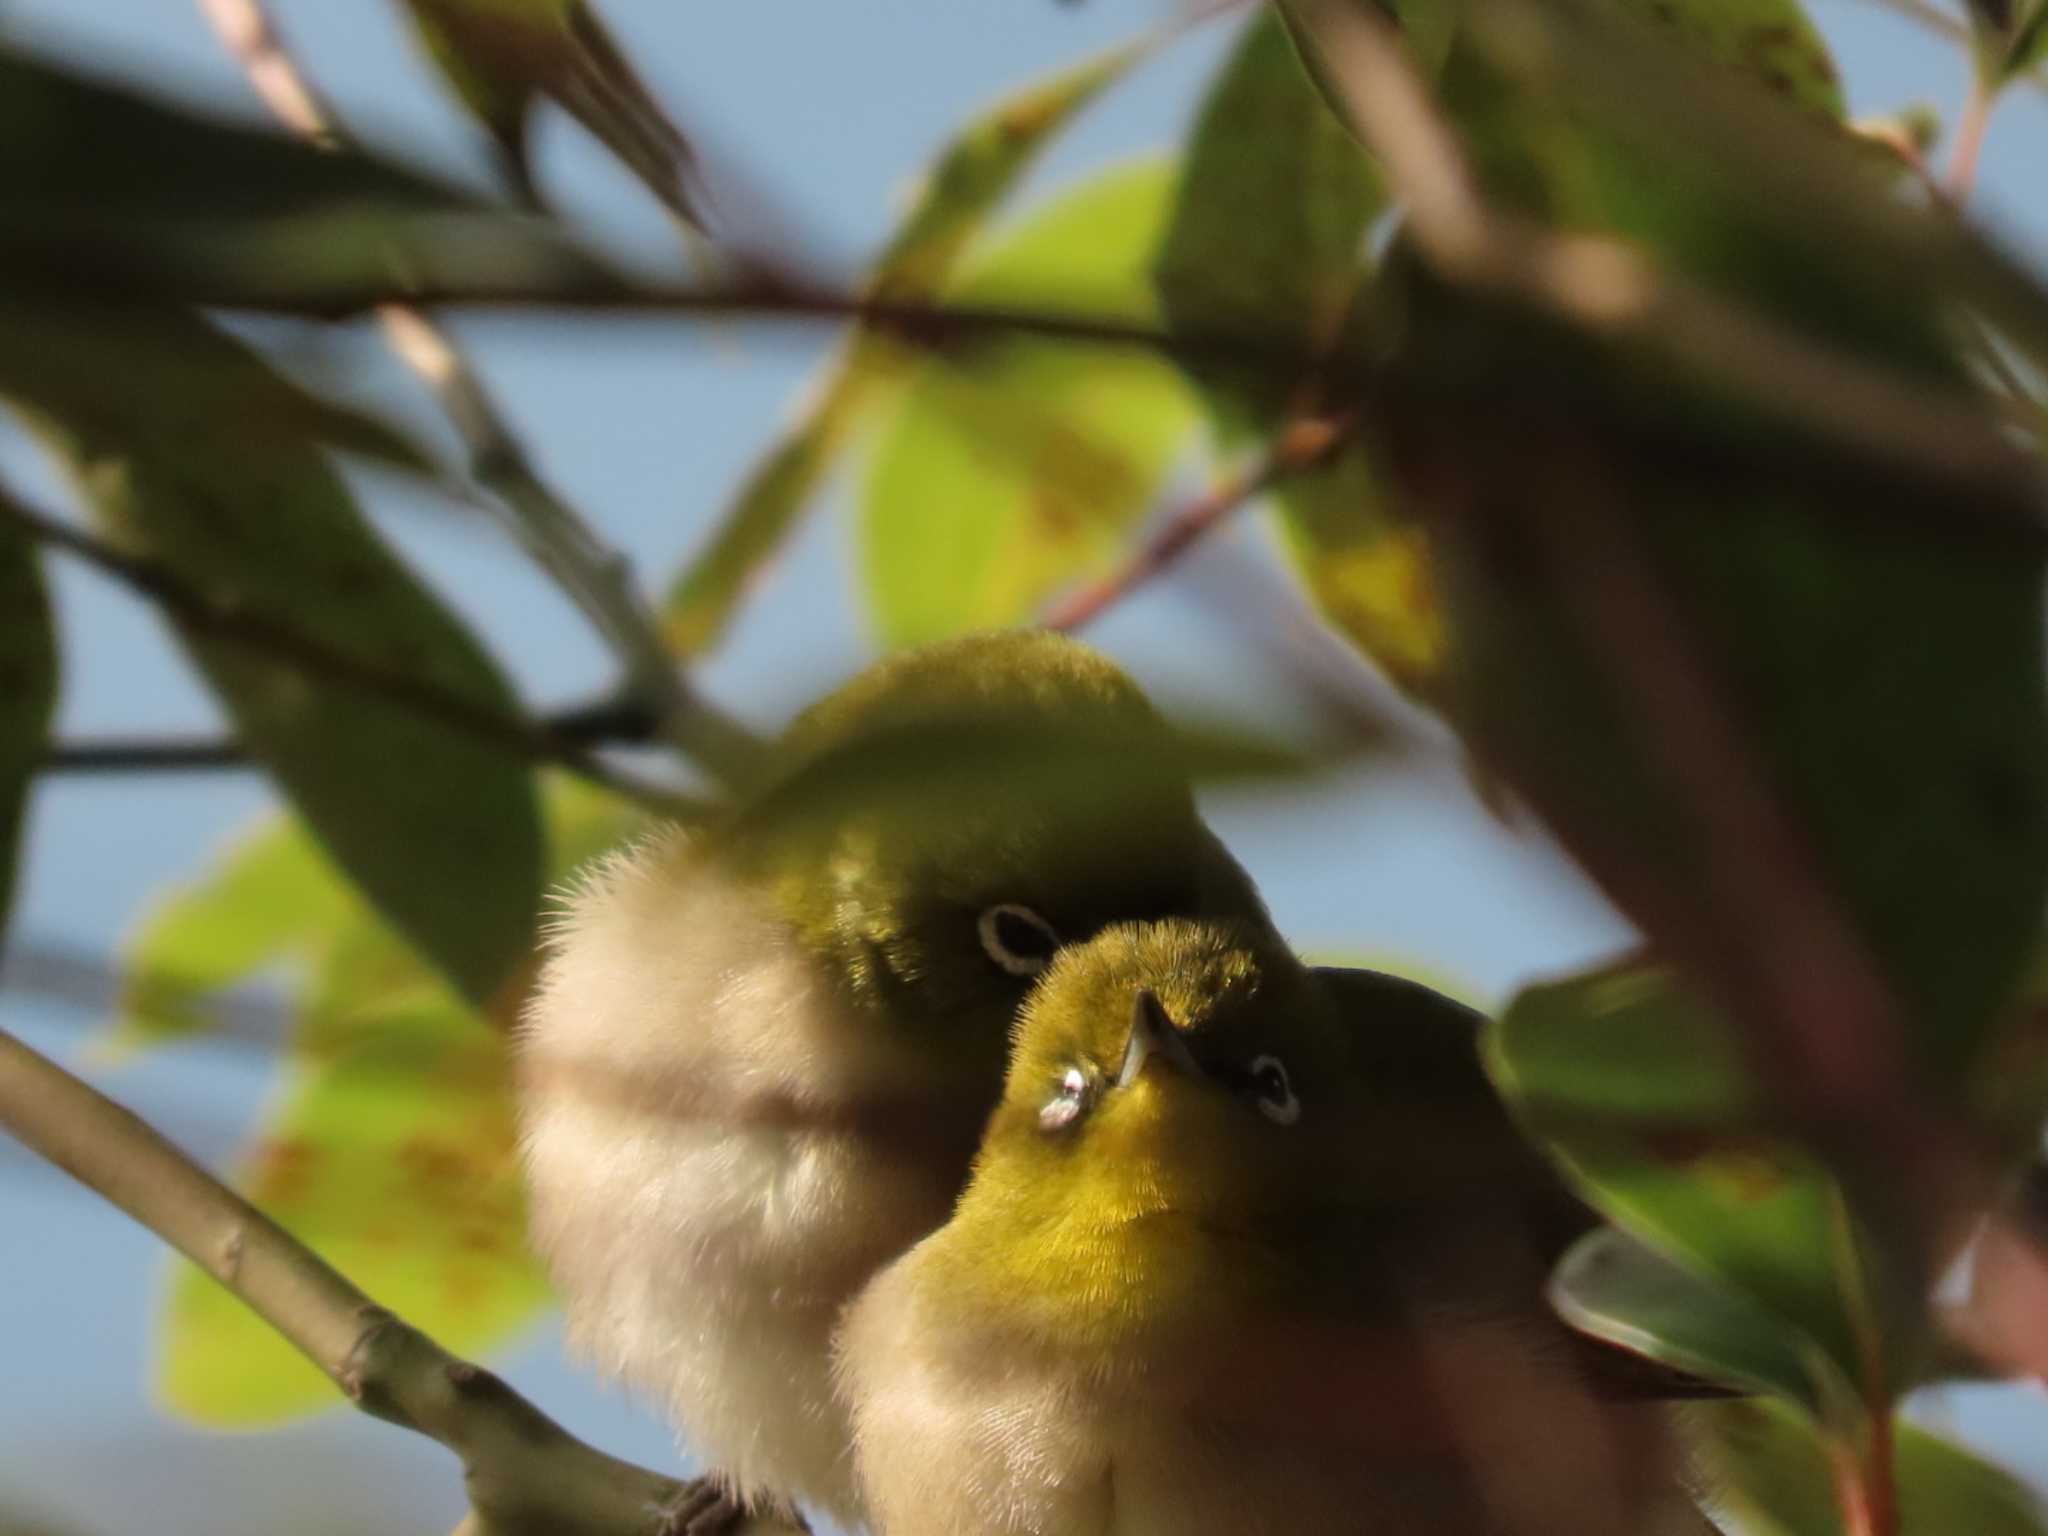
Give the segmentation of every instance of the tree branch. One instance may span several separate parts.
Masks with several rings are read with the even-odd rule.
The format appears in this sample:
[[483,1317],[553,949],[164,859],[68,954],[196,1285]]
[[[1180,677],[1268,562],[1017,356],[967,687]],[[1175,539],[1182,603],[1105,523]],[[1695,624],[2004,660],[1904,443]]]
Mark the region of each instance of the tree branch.
[[1278,433],[1270,449],[1257,462],[1231,476],[1175,514],[1116,571],[1049,606],[1041,621],[1045,627],[1066,631],[1080,629],[1172,565],[1211,529],[1282,481],[1324,462],[1356,434],[1361,420],[1356,412],[1333,417],[1311,416],[1294,420]]
[[[658,734],[729,784],[742,779],[759,758],[763,746],[743,725],[696,694],[662,643],[656,621],[633,583],[629,561],[600,538],[594,527],[543,480],[480,376],[449,333],[415,307],[389,302],[376,310],[391,352],[432,392],[466,446],[471,476],[483,492],[477,499],[586,615],[621,664],[628,694],[644,701],[658,721]],[[292,132],[323,146],[345,143],[347,135],[283,44],[261,0],[197,0],[204,14],[273,112]]]
[[701,814],[704,808],[622,776],[596,758],[585,744],[533,723],[520,714],[501,712],[407,674],[375,666],[248,607],[224,602],[185,581],[176,571],[161,562],[122,552],[57,518],[32,510],[0,491],[0,517],[13,522],[35,540],[77,558],[158,605],[190,629],[286,665],[321,682],[376,698],[536,763],[550,763],[681,816]]
[[[39,771],[48,774],[81,774],[239,770],[261,767],[238,740],[228,736],[192,735],[188,736],[113,736],[58,742],[47,752]],[[610,699],[542,716],[537,727],[550,738],[566,745],[590,749],[647,745],[657,741],[656,722],[638,701]]]
[[0,1032],[0,1127],[163,1238],[245,1303],[320,1369],[361,1410],[437,1440],[461,1458],[473,1513],[467,1527],[482,1536],[626,1536],[663,1531],[666,1510],[686,1485],[603,1454],[577,1441],[495,1376],[450,1354],[385,1309],[132,1114],[4,1032]]

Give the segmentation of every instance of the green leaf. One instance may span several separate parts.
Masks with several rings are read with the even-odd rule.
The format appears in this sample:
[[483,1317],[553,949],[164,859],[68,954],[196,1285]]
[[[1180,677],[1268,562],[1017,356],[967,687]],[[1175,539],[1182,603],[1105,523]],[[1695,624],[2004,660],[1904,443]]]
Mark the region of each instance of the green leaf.
[[549,99],[597,138],[665,206],[688,224],[701,228],[705,221],[694,154],[685,138],[650,91],[588,0],[403,0],[430,57],[458,97],[501,148],[521,186],[531,189],[528,131],[531,110],[540,99]]
[[[1681,1410],[1680,1418],[1718,1510],[1739,1519],[1741,1530],[1754,1536],[1845,1536],[1837,1495],[1845,1455],[1796,1409],[1766,1399],[1694,1405]],[[1900,1536],[2039,1536],[2048,1529],[2040,1504],[2018,1480],[1948,1441],[1907,1423],[1896,1426],[1895,1470]]]
[[[1108,567],[1154,498],[1193,424],[1193,402],[1175,370],[1150,356],[1019,340],[922,369],[877,443],[862,501],[860,532],[864,585],[886,644],[905,645],[1024,619],[1061,586]],[[1175,183],[1171,167],[1154,163],[1112,172],[1060,197],[972,263],[950,295],[968,303],[1010,303],[1140,322],[1154,317],[1149,273]]]
[[1436,703],[1448,643],[1426,533],[1393,503],[1364,443],[1353,442],[1343,447],[1329,464],[1290,478],[1275,488],[1270,498],[1286,550],[1321,616],[1413,697]]
[[[712,535],[673,584],[662,608],[664,633],[679,656],[702,655],[721,641],[748,592],[792,536],[821,481],[873,414],[895,398],[901,381],[916,369],[917,354],[878,334],[857,333],[843,360],[835,364],[803,414],[760,460]],[[1057,134],[1149,49],[1144,42],[1117,49],[1016,92],[968,123],[943,151],[867,282],[875,298],[896,301],[927,300],[950,279],[963,253]]]
[[57,694],[58,658],[54,626],[37,553],[28,535],[0,509],[0,942],[4,942],[22,826],[34,776],[42,764]]
[[[1305,360],[1321,356],[1338,334],[1362,277],[1366,231],[1387,205],[1379,175],[1312,85],[1279,16],[1268,9],[1253,19],[1204,100],[1187,148],[1179,189],[1155,269],[1162,312],[1174,331],[1208,337],[1240,336],[1267,346],[1291,344]],[[1293,402],[1297,382],[1268,376],[1256,381],[1213,367],[1196,372],[1226,438],[1271,430]]]
[[1640,20],[1664,26],[1699,54],[1754,76],[1776,97],[1828,119],[1843,120],[1847,110],[1838,70],[1824,38],[1798,0],[1619,0],[1618,9]]
[[1808,1400],[1831,1404],[1862,1400],[1852,1386],[1866,1376],[1864,1260],[1835,1188],[1811,1159],[1768,1130],[1765,1097],[1750,1080],[1731,1029],[1657,968],[1639,967],[1592,973],[1522,991],[1487,1032],[1487,1051],[1494,1078],[1536,1139],[1551,1151],[1593,1205],[1636,1238],[1761,1307],[1790,1342],[1783,1347],[1805,1367]]
[[[539,895],[540,837],[530,772],[502,748],[418,708],[262,655],[259,648],[180,623],[179,635],[228,710],[243,740],[271,771],[338,862],[388,916],[474,998],[488,997],[525,950]],[[86,494],[99,525],[126,550],[153,559],[217,601],[306,636],[386,674],[408,677],[513,722],[518,707],[493,663],[464,628],[406,569],[362,518],[338,475],[311,445],[287,440],[250,441],[243,423],[167,408],[155,419],[116,427],[76,420],[59,423],[47,434]],[[253,353],[193,322],[193,342],[250,371],[263,369]]]
[[212,997],[322,943],[360,911],[360,900],[301,821],[279,818],[234,841],[210,871],[158,903],[125,951],[119,1021],[105,1042],[117,1056],[206,1031],[215,1019],[203,1005]]
[[[244,840],[219,870],[168,904],[189,944],[179,948],[171,924],[152,929],[151,959],[192,980],[191,1001],[232,984],[253,966],[288,958],[297,980],[286,1080],[236,1174],[237,1188],[372,1295],[459,1353],[477,1354],[501,1344],[547,1305],[546,1283],[526,1250],[506,1028],[521,999],[505,995],[488,1019],[465,1003],[319,861],[310,839],[297,822],[275,819]],[[156,1366],[156,1394],[175,1412],[211,1426],[255,1428],[339,1403],[331,1383],[195,1266],[179,1263],[166,1301]],[[546,796],[553,871],[558,878],[630,836],[641,819],[635,808],[585,784],[557,781]],[[226,926],[266,889],[279,910],[261,919],[266,939],[241,948]]]
[[43,295],[60,297],[77,309],[69,321],[115,331],[128,322],[125,313],[95,315],[94,306],[124,311],[144,297],[228,305],[276,305],[331,313],[421,286],[585,285],[603,279],[603,270],[540,220],[493,208],[410,169],[349,149],[325,150],[275,132],[234,124],[0,49],[0,266],[11,302],[33,319]]
[[1815,1399],[1809,1346],[1778,1319],[1738,1292],[1710,1282],[1614,1228],[1602,1228],[1587,1235],[1563,1258],[1552,1278],[1551,1300],[1565,1320],[1578,1330],[1692,1375],[1753,1390],[1778,1394],[1820,1412],[1824,1406]]

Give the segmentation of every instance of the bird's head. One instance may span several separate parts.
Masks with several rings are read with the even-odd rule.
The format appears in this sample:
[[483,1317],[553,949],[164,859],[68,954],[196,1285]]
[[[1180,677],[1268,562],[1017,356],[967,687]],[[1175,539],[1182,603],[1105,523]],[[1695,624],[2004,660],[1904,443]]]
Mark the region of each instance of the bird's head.
[[765,889],[856,1004],[916,1035],[916,1048],[932,1060],[973,1062],[994,1092],[1015,1011],[1058,952],[1118,922],[1225,912],[1262,924],[1265,914],[1247,877],[1199,820],[1174,735],[1127,676],[1095,651],[1055,634],[1012,632],[968,638],[911,652],[869,670],[801,716],[788,732],[769,780],[721,836],[725,857]]

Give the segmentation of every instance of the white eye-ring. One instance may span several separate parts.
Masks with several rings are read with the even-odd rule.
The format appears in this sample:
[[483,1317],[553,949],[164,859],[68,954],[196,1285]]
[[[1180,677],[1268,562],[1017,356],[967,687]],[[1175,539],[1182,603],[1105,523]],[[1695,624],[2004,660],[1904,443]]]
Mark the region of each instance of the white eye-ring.
[[1276,1124],[1292,1125],[1300,1119],[1301,1107],[1283,1063],[1276,1057],[1269,1054],[1258,1056],[1250,1065],[1249,1074],[1259,1111]]
[[1012,903],[1002,903],[987,908],[978,918],[978,932],[984,952],[1005,971],[1016,976],[1033,976],[1042,971],[1050,962],[1059,946],[1059,936],[1049,923],[1028,907]]
[[1042,1130],[1049,1133],[1062,1130],[1077,1121],[1086,1107],[1091,1094],[1091,1085],[1088,1078],[1077,1068],[1070,1068],[1063,1077],[1059,1091],[1040,1111],[1039,1122]]

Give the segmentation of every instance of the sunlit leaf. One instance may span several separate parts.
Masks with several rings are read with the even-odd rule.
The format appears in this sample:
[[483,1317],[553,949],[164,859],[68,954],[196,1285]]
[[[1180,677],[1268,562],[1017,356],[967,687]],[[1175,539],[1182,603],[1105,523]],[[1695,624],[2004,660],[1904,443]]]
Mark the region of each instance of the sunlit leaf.
[[[229,711],[243,740],[274,774],[330,852],[390,918],[474,998],[488,997],[526,948],[540,889],[539,831],[528,767],[501,746],[405,702],[265,656],[258,647],[183,626],[179,634]],[[153,558],[214,599],[309,637],[385,673],[413,678],[483,711],[517,719],[517,705],[494,665],[461,624],[413,577],[364,521],[339,476],[315,448],[291,440],[250,441],[244,424],[184,408],[172,397],[154,418],[139,423],[59,422],[46,434],[85,492],[99,525],[126,550]],[[260,370],[254,355],[193,323],[195,342]]]
[[[1717,1508],[1735,1517],[1750,1536],[1851,1536],[1837,1500],[1846,1454],[1794,1408],[1779,1402],[1758,1399],[1691,1406],[1680,1415]],[[1896,1426],[1895,1467],[1899,1536],[2039,1536],[2048,1529],[2039,1501],[2015,1478],[1948,1441],[1907,1423]]]
[[1284,543],[1318,612],[1407,692],[1429,699],[1439,684],[1447,638],[1435,590],[1428,539],[1423,527],[1404,517],[1390,501],[1365,444],[1346,445],[1330,463],[1281,483],[1271,495]]
[[701,227],[705,218],[694,155],[686,139],[648,88],[588,0],[404,0],[429,54],[460,99],[502,149],[521,183],[531,184],[528,132],[532,108],[546,98],[582,124],[662,203],[686,222]]
[[[1209,337],[1243,336],[1267,346],[1291,344],[1305,360],[1318,356],[1335,340],[1363,273],[1365,233],[1386,202],[1379,175],[1312,85],[1277,14],[1263,10],[1249,25],[1204,101],[1185,152],[1183,172],[1155,269],[1162,312],[1173,330]],[[1196,371],[1227,438],[1270,430],[1295,400],[1301,382],[1267,377],[1255,379],[1210,367]]]
[[[802,413],[762,458],[701,550],[673,583],[663,609],[664,632],[679,655],[708,651],[722,638],[745,597],[794,532],[825,475],[873,414],[893,400],[903,379],[915,370],[919,357],[885,336],[857,333],[843,358],[833,363]],[[898,301],[930,298],[950,279],[961,256],[1057,133],[1147,50],[1142,43],[1121,48],[1017,92],[968,123],[941,154],[867,282],[875,297]]]
[[1864,1259],[1834,1187],[1811,1159],[1768,1130],[1766,1100],[1747,1072],[1731,1029],[1660,970],[1645,967],[1603,971],[1522,991],[1489,1030],[1488,1051],[1495,1078],[1538,1142],[1551,1150],[1590,1201],[1623,1229],[1761,1307],[1791,1342],[1781,1347],[1804,1363],[1808,1397],[1826,1403],[1857,1397],[1845,1388],[1864,1377]]
[[125,951],[119,1022],[106,1042],[117,1054],[165,1043],[208,1028],[214,1020],[203,1005],[219,993],[247,981],[279,962],[315,950],[358,913],[360,900],[302,822],[287,819],[267,823],[231,844],[205,876],[174,891],[152,911]]
[[[268,920],[273,952],[287,955],[298,991],[284,1084],[235,1176],[241,1191],[358,1284],[458,1353],[479,1353],[500,1345],[547,1305],[546,1283],[526,1249],[505,1023],[518,999],[504,998],[490,1019],[469,1007],[341,882],[312,877],[310,842],[296,824],[278,821],[243,841],[241,855],[164,912],[180,916],[195,947],[181,954],[168,927],[155,934],[163,965],[189,975],[210,960],[217,988],[232,983],[249,954],[223,955],[233,940],[197,919],[225,922],[265,875],[282,913]],[[200,1423],[257,1428],[339,1403],[333,1386],[252,1313],[193,1266],[180,1263],[161,1322],[156,1388],[167,1407]],[[560,783],[546,797],[553,866],[558,878],[629,835],[640,819],[634,808],[581,784]]]
[[1807,1403],[1814,1402],[1811,1368],[1800,1339],[1777,1318],[1736,1291],[1709,1281],[1615,1229],[1603,1228],[1587,1235],[1567,1254],[1552,1278],[1551,1297],[1563,1317],[1581,1331],[1690,1374]]
[[37,552],[30,539],[0,508],[0,942],[4,942],[24,814],[35,772],[41,764],[57,693],[58,657],[52,619]]
[[[869,599],[886,643],[898,646],[1024,619],[1061,586],[1108,566],[1156,495],[1193,425],[1193,401],[1175,371],[1155,358],[1076,346],[1017,341],[923,369],[878,441],[861,508],[861,563]],[[971,264],[952,293],[964,301],[1040,305],[1109,318],[1150,320],[1155,307],[1148,275],[1175,183],[1171,167],[1149,164],[1109,173],[1065,194]]]
[[[274,130],[236,124],[0,49],[0,266],[12,299],[32,315],[31,290],[45,290],[84,307],[118,297],[122,311],[144,295],[232,305],[278,305],[329,312],[420,286],[580,283],[597,279],[599,267],[539,220],[490,207],[416,172],[353,150],[323,150]],[[117,312],[97,318],[102,329],[118,329],[129,317]]]

